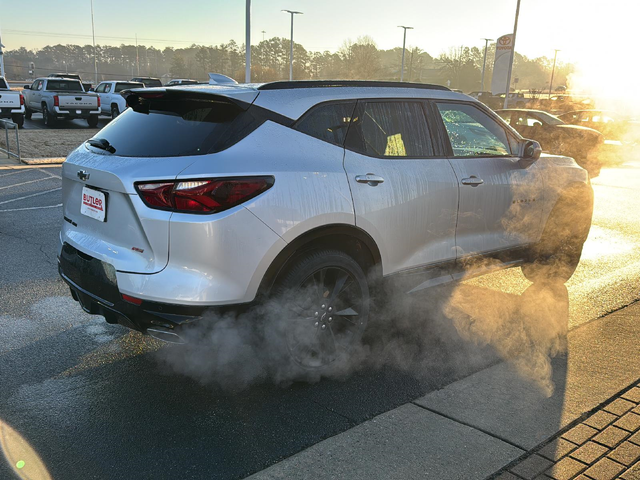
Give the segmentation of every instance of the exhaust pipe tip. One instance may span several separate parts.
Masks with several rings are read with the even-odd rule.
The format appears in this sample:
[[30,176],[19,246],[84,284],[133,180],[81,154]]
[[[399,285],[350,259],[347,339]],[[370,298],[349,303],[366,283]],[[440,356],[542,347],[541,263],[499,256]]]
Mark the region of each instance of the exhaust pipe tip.
[[185,339],[179,335],[173,332],[162,330],[155,328],[149,328],[145,331],[148,335],[154,338],[167,343],[178,344],[183,345],[187,343]]

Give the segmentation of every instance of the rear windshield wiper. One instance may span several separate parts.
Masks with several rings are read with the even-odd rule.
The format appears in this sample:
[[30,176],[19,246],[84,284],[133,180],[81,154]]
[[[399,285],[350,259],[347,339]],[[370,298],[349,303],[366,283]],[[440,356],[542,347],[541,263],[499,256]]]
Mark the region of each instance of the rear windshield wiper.
[[116,149],[110,144],[108,140],[102,138],[100,139],[91,139],[87,140],[87,143],[92,146],[106,151],[110,153],[115,153]]

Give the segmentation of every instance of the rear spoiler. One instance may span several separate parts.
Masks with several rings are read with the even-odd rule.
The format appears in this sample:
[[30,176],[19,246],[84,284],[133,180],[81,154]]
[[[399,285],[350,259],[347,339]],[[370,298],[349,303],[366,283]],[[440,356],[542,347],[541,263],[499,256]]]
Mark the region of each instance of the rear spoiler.
[[250,107],[255,97],[249,102],[234,97],[203,90],[186,89],[182,89],[174,87],[166,88],[157,87],[155,88],[140,88],[122,91],[121,94],[125,99],[128,107],[133,107],[139,104],[140,99],[166,99],[175,100],[180,99],[184,100],[189,99],[193,100],[214,101],[232,104],[244,111]]

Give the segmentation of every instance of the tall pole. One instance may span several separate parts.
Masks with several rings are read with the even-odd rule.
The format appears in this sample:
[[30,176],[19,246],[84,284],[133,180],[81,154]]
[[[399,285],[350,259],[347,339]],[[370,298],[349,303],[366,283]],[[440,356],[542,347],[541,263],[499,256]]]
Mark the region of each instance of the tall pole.
[[94,16],[93,4],[93,0],[91,0],[91,14],[92,36],[93,40],[94,62],[94,74],[95,72],[94,81],[94,85],[98,85],[98,79],[97,60],[97,56],[95,40]]
[[512,75],[513,63],[515,58],[515,54],[516,36],[519,16],[520,6],[521,0],[517,0],[517,5],[515,17],[513,36],[512,49],[512,54],[510,59],[508,72],[507,79],[507,91],[505,95],[504,106],[502,107],[506,109],[508,108],[511,79]]
[[484,56],[482,72],[481,86],[480,91],[484,91],[484,84],[486,65],[488,46],[489,41],[491,41],[494,39],[484,38],[485,42]]
[[263,42],[265,39],[265,37],[266,31],[262,30],[261,32],[263,37]]
[[251,0],[246,0],[246,25],[245,52],[245,82],[250,84],[251,80],[251,29],[250,31],[251,23]]
[[3,51],[4,45],[2,44],[1,33],[1,26],[0,29],[0,76],[5,77],[4,55]]
[[294,42],[293,44],[294,22],[294,15],[299,14],[303,14],[303,12],[287,10],[281,10],[291,15],[291,23],[290,46],[290,59],[289,80],[292,81],[293,79],[293,48]]
[[413,29],[413,27],[407,26],[398,26],[398,28],[403,28],[404,32],[403,33],[403,46],[402,53],[401,72],[401,76],[400,81],[403,82],[404,72],[405,55],[406,41],[406,33],[408,29]]
[[557,55],[558,51],[561,51],[559,49],[555,49],[553,66],[552,71],[549,88],[548,98],[550,99],[551,98],[552,88],[556,64]]
[[137,71],[137,75],[140,76],[139,54],[138,48],[137,33],[135,34],[136,50],[136,59]]

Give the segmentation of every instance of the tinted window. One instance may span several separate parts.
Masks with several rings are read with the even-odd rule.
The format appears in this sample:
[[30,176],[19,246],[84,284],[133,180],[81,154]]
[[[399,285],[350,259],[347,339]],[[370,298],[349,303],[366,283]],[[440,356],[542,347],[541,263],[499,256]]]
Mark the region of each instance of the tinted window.
[[355,107],[355,103],[342,103],[338,104],[329,104],[316,107],[302,117],[295,127],[299,131],[328,142],[342,146],[344,142],[353,111]]
[[117,83],[115,87],[115,88],[114,92],[117,93],[121,92],[125,90],[137,88],[144,88],[144,84],[140,83]]
[[461,157],[488,156],[507,156],[512,154],[507,135],[503,127],[481,110],[472,105],[464,104],[436,103],[443,121],[450,141],[454,156]]
[[0,88],[4,89],[8,89],[9,88],[6,82],[3,78],[0,78]]
[[106,139],[115,150],[115,155],[134,157],[160,157],[200,155],[222,150],[244,137],[259,125],[259,121],[254,119],[250,109],[246,112],[229,102],[197,100],[185,98],[140,100],[139,104],[126,110],[97,134],[94,139]]
[[48,80],[47,85],[47,90],[62,91],[67,91],[82,92],[84,91],[80,82],[76,80]]
[[420,102],[368,102],[363,107],[359,106],[355,115],[350,131],[348,143],[349,148],[371,156],[386,157],[428,157],[434,154],[423,106]]

